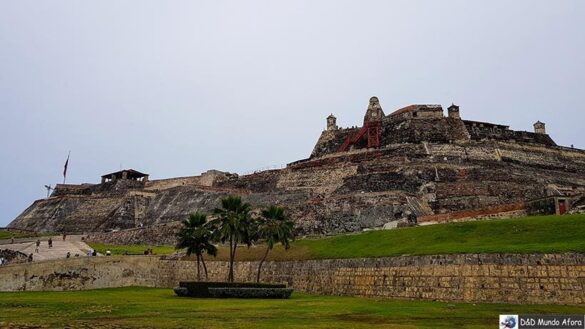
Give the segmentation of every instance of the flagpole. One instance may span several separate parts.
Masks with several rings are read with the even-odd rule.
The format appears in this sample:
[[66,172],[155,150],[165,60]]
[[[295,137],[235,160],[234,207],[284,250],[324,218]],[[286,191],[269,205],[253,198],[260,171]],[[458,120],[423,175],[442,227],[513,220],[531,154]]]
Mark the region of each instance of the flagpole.
[[68,156],[66,162],[64,166],[64,170],[63,175],[64,176],[63,180],[63,184],[65,184],[66,180],[66,176],[68,167],[68,164],[70,156],[71,151],[69,151]]

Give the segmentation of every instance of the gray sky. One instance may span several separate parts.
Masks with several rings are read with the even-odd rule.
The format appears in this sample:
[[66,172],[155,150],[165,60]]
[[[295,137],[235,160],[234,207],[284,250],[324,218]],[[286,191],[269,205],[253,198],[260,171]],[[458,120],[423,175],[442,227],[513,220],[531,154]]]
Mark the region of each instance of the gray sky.
[[459,104],[463,118],[508,124],[514,129],[531,131],[535,120],[546,122],[548,131],[559,144],[585,148],[583,133],[585,93],[585,1],[257,1],[54,1],[0,0],[0,201],[0,226],[6,225],[36,199],[46,195],[43,185],[61,182],[64,160],[71,149],[68,183],[98,182],[100,175],[123,167],[150,173],[153,179],[197,174],[211,168],[242,173],[307,157],[325,124],[325,116],[334,112],[341,126],[360,125],[370,96],[377,94],[386,113],[412,103]]

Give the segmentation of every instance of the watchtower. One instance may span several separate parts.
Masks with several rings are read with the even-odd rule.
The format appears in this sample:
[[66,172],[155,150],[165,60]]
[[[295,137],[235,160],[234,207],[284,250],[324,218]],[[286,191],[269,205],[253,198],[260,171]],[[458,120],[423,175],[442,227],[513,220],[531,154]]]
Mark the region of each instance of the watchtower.
[[368,108],[364,117],[364,125],[369,122],[381,122],[383,118],[385,115],[380,105],[378,98],[374,96],[370,98]]
[[357,143],[365,136],[367,136],[367,148],[379,148],[381,143],[381,133],[382,121],[385,115],[380,105],[378,98],[374,96],[370,98],[368,108],[364,117],[364,125],[359,131],[352,135],[347,137],[343,144],[340,147],[338,151],[343,152],[349,150],[350,146]]
[[338,126],[336,124],[336,117],[332,114],[330,114],[327,118],[327,130],[334,130],[338,129]]
[[448,107],[448,117],[454,119],[460,119],[460,109],[458,105],[452,104],[452,105]]
[[534,124],[534,132],[538,134],[546,134],[546,130],[545,123],[538,121],[535,123]]

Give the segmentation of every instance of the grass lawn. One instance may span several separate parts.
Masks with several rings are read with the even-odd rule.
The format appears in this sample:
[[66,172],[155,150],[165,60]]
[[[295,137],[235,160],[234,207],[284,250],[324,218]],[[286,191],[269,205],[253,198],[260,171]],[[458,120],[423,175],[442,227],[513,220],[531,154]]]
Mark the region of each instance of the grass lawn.
[[32,232],[12,232],[4,230],[0,230],[0,240],[5,240],[13,238],[17,239],[18,238],[24,238],[40,236],[53,235],[50,233],[37,233],[39,234]]
[[[314,239],[303,239],[295,241],[287,252],[278,245],[269,255],[270,260],[293,260],[339,258],[380,257],[389,256],[469,253],[538,253],[585,252],[585,215],[565,215],[563,216],[539,216],[500,220],[478,221],[445,224],[388,230],[372,231],[361,233]],[[236,256],[238,260],[256,260],[261,258],[265,247],[261,245],[250,248],[244,247],[239,248]],[[109,248],[114,252],[120,250],[129,250],[135,246],[113,246],[90,244],[99,251]],[[227,248],[220,247],[217,259],[225,261],[228,257]],[[171,253],[175,250],[170,247],[155,247],[156,254]],[[148,246],[137,246],[137,253],[142,253]]]
[[115,245],[96,243],[89,243],[90,246],[98,252],[104,255],[108,249],[114,255],[135,254],[143,254],[146,249],[151,248],[155,254],[160,255],[170,254],[176,251],[173,246],[159,246],[137,245]]
[[422,301],[385,300],[351,297],[319,296],[294,293],[290,300],[194,299],[176,297],[171,289],[137,288],[119,288],[73,292],[34,292],[0,293],[0,327],[11,325],[42,325],[51,328],[250,328],[412,328],[497,328],[498,314],[585,314],[585,306],[513,305],[491,304],[459,304]]

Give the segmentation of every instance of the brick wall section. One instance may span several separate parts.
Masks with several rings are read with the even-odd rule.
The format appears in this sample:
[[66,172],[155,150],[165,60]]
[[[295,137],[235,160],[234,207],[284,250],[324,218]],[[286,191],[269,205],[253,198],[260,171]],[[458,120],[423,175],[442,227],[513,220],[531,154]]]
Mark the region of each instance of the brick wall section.
[[[285,262],[267,262],[263,270],[262,281],[275,282],[286,282],[298,291],[328,295],[346,295],[372,297],[434,300],[454,302],[562,304],[585,304],[585,254],[544,254],[524,255],[504,254],[470,255],[417,256],[369,259],[321,260]],[[41,290],[73,290],[128,286],[173,287],[181,280],[193,280],[195,276],[195,262],[163,259],[151,256],[134,256],[130,257],[87,257],[29,264],[10,265],[0,268],[0,291]],[[237,262],[236,279],[240,281],[254,281],[258,262]],[[227,275],[227,262],[208,262],[210,280],[224,280]]]

